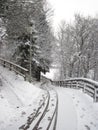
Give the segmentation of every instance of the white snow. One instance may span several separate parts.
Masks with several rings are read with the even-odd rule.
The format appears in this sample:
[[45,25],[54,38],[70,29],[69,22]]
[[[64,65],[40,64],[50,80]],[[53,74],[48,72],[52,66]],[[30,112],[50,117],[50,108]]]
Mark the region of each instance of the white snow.
[[41,75],[43,75],[43,76],[53,80],[57,80],[59,77],[59,70],[56,68],[50,68],[50,71],[45,74],[42,73]]
[[[41,95],[43,92],[42,90],[26,81],[24,81],[23,77],[20,76],[15,74],[15,73],[10,71],[7,69],[0,66],[0,78],[2,82],[2,86],[0,86],[0,130],[11,130],[11,127],[15,129],[14,130],[18,129],[23,123],[24,121],[24,124],[26,120],[29,113],[30,114],[32,112],[35,107],[34,103],[35,105],[36,103],[36,107],[38,106],[37,103],[41,97]],[[37,98],[38,100],[38,101],[36,100]],[[13,126],[15,127],[12,127]]]
[[29,46],[30,45],[30,41],[28,41],[24,44],[27,45]]
[[[0,78],[2,82],[1,84],[0,82],[0,130],[19,130],[19,127],[26,123],[28,118],[34,111],[34,109],[38,110],[37,109],[39,106],[40,101],[42,101],[42,95],[46,96],[45,94],[46,92],[38,87],[38,84],[31,84],[23,79],[21,76],[17,75],[13,72],[12,72],[7,69],[0,66]],[[57,92],[59,101],[58,108],[58,113],[57,126],[56,130],[98,130],[98,103],[93,102],[93,100],[91,97],[84,93],[80,90],[59,87],[53,86]],[[48,78],[55,78],[55,77],[56,72],[57,74],[59,73],[55,71],[55,73],[51,71],[50,77]],[[44,126],[45,125],[45,121],[44,123],[39,125]],[[49,108],[51,109],[50,114],[51,116],[52,108]],[[43,108],[41,111],[42,112]]]
[[58,115],[57,126],[57,130],[77,130],[77,117],[76,110],[75,110],[73,102],[71,96],[67,93],[65,89],[60,89],[62,88],[58,89],[57,90],[59,99],[58,104],[59,102],[58,107]]
[[98,103],[93,102],[93,99],[89,96],[88,95],[83,93],[82,90],[71,89],[67,88],[59,88],[57,87],[56,89],[58,93],[59,99],[58,117],[57,128],[57,130],[66,130],[64,129],[69,130],[98,130]]

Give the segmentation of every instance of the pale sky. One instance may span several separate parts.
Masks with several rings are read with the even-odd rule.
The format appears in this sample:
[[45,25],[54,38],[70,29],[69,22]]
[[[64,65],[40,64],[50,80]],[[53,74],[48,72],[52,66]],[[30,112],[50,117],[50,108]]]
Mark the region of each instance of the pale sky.
[[57,27],[61,20],[66,20],[68,22],[72,21],[74,19],[74,15],[75,13],[79,13],[85,16],[89,15],[92,16],[96,16],[94,15],[98,14],[98,0],[47,0],[51,5],[54,11],[53,23],[53,27],[56,28],[57,28]]

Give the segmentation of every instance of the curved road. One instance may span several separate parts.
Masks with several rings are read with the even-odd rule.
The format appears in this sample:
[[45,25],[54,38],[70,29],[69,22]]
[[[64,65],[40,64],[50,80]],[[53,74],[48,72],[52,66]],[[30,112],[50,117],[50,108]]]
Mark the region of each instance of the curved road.
[[57,126],[56,130],[77,130],[77,113],[76,113],[74,105],[72,99],[68,93],[67,93],[66,89],[62,88],[56,88],[56,90],[58,94],[58,101],[59,99],[58,104],[58,113]]

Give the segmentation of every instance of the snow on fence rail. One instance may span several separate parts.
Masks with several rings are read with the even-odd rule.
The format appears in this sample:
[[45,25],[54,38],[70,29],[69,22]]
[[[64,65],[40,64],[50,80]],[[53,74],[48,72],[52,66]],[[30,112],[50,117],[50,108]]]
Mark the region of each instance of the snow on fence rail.
[[9,69],[14,71],[15,73],[20,75],[24,77],[25,81],[27,77],[29,71],[26,69],[16,64],[14,64],[14,63],[1,58],[0,59],[0,64],[4,66],[5,67],[9,68]]
[[74,88],[79,89],[83,89],[83,92],[86,93],[92,97],[93,97],[94,101],[97,102],[98,102],[98,82],[94,81],[90,79],[84,78],[74,78],[72,79],[67,79],[64,81],[52,81],[53,86],[54,85],[66,87]]

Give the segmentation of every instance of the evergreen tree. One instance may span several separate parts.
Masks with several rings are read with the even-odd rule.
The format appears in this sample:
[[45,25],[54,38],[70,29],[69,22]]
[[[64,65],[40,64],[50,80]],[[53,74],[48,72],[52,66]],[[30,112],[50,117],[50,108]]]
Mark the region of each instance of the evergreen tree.
[[[46,13],[44,9],[44,0],[38,1],[40,0],[34,0],[29,1],[21,0],[12,0],[14,1],[10,1],[9,7],[7,13],[6,11],[7,21],[7,27],[6,25],[7,32],[7,36],[9,43],[14,49],[14,54],[12,53],[14,58],[18,64],[29,69],[30,51],[30,47],[31,45],[32,55],[32,74],[37,76],[37,72],[38,73],[41,71],[45,73],[47,71],[49,71],[50,57],[51,47],[51,43],[50,36],[52,36],[51,33],[50,28],[47,22],[46,15]],[[32,29],[32,33],[31,34],[30,28]],[[39,78],[39,75],[38,76]]]

